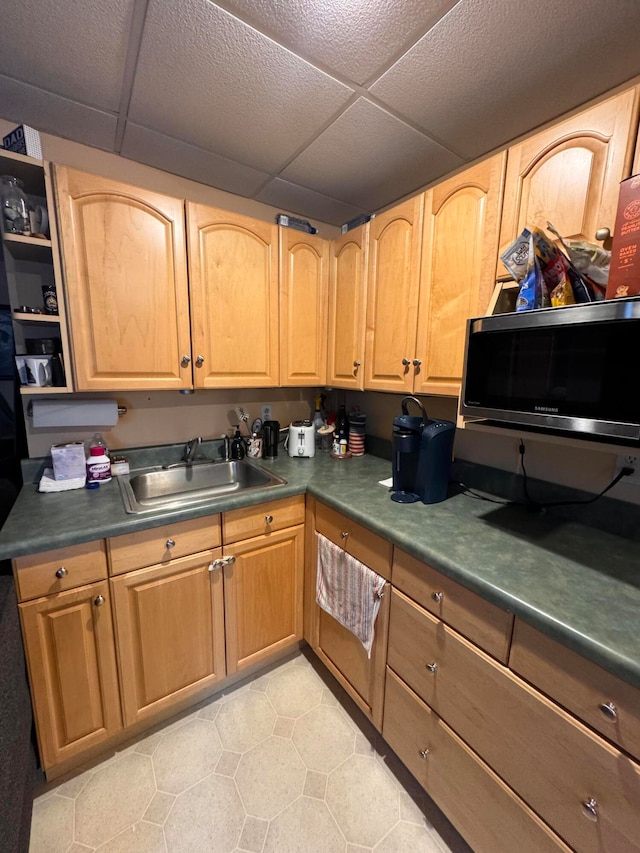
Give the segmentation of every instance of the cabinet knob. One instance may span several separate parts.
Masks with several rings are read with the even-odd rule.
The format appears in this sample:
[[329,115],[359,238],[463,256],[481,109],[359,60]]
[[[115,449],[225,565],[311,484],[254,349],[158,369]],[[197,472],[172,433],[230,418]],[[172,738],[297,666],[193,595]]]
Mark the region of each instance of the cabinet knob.
[[426,663],[426,668],[430,673],[435,674],[438,668],[438,664],[435,662],[427,664]]
[[419,750],[419,754],[422,759],[426,761],[428,757],[430,752],[428,748],[424,748],[424,749]]
[[349,535],[349,532],[347,531],[342,531],[340,534],[340,535],[342,539],[346,539]]
[[55,572],[55,576],[60,579],[65,578],[68,574],[68,570],[63,566],[62,566]]
[[590,798],[587,800],[582,802],[583,814],[589,819],[593,821],[598,821],[598,806],[597,802],[594,798]]
[[176,543],[174,539],[169,538],[166,542],[165,544],[167,549],[171,549],[171,548],[175,547]]
[[406,367],[410,365],[411,363],[410,359],[404,358],[402,360],[402,365]]
[[432,593],[432,597],[435,602],[438,603],[442,602],[442,601],[444,597],[444,593],[440,591],[436,591]]
[[599,705],[599,709],[607,719],[611,722],[617,722],[617,708],[613,702],[609,702],[607,703],[603,703]]
[[412,363],[415,368],[420,367],[421,363],[421,360],[416,358],[414,358]]
[[186,367],[190,364],[191,360],[191,356],[184,354],[181,361],[181,365],[182,367]]
[[598,228],[595,234],[595,239],[598,241],[606,241],[611,237],[611,233],[609,227]]
[[100,594],[94,599],[94,602],[95,606],[100,606],[104,605],[105,601],[104,595]]
[[265,516],[265,520],[266,524],[271,524],[273,521],[274,520],[272,514],[271,516],[270,514]]
[[361,362],[359,361],[354,361],[353,364],[354,368],[358,368],[361,366]]
[[204,362],[204,356],[200,355],[198,355],[195,363],[197,368],[198,367],[202,367],[202,366]]

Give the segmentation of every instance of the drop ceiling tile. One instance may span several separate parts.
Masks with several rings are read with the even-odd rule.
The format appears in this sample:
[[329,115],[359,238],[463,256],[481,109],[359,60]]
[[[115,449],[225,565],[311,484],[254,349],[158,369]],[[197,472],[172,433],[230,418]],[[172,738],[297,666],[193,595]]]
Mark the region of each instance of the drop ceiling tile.
[[267,174],[239,164],[179,140],[173,139],[132,123],[128,122],[125,131],[121,154],[125,157],[204,184],[244,196],[252,196],[268,177]]
[[362,208],[352,206],[304,187],[277,178],[272,180],[257,194],[256,199],[287,212],[306,218],[315,219],[335,225],[341,225],[364,211]]
[[227,0],[222,5],[301,55],[335,71],[359,84],[363,84],[372,77],[399,53],[427,31],[455,4],[456,0],[405,0],[401,4],[394,0],[344,0],[338,4],[335,0],[299,0],[293,4],[290,0]]
[[362,97],[346,111],[283,171],[280,177],[309,187],[319,192],[368,211],[373,211],[441,176],[462,164],[462,160],[412,128]]
[[116,124],[115,116],[58,96],[15,80],[0,76],[0,108],[3,118],[14,121],[18,124],[25,123],[39,130],[109,151],[114,151]]
[[2,49],[0,53],[0,73],[77,101],[102,109],[115,111],[119,104],[130,23],[134,0],[66,0],[62,4],[53,0],[20,0],[2,4]]
[[640,30],[640,2],[624,0],[603,6],[601,0],[537,0],[534,6],[528,0],[488,3],[477,0],[463,0],[408,52],[370,89],[376,96],[469,159],[493,149],[640,73],[640,50],[637,43]]
[[136,123],[258,169],[275,171],[330,120],[352,95],[352,91],[206,0],[150,0],[128,118]]

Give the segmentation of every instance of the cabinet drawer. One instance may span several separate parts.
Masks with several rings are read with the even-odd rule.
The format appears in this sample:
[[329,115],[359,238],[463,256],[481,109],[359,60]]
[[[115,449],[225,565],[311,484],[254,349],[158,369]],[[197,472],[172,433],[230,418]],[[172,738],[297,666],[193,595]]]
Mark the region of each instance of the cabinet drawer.
[[391,580],[391,563],[392,547],[391,543],[349,518],[321,503],[316,503],[316,530],[339,546],[345,549],[348,553],[383,577],[387,580]]
[[15,558],[13,563],[19,599],[21,601],[59,592],[107,578],[107,566],[104,539],[67,547],[47,552]]
[[509,661],[510,667],[564,707],[635,757],[640,759],[640,690],[625,682],[518,619],[516,623],[513,644]]
[[394,586],[486,651],[504,663],[507,663],[514,616],[487,601],[477,594],[445,576],[425,563],[397,548],[394,552],[392,577]]
[[225,544],[269,533],[278,530],[304,523],[305,519],[305,501],[304,496],[294,496],[292,497],[227,512],[223,516],[223,540]]
[[396,590],[391,605],[388,664],[453,730],[569,844],[582,853],[640,851],[640,766],[508,670]]
[[215,548],[221,544],[220,515],[167,524],[159,527],[107,539],[111,575],[116,575],[128,571],[153,565],[168,563],[175,559]]
[[569,853],[569,849],[486,764],[473,753],[436,714],[429,709],[391,670],[387,668],[384,715],[383,737],[477,853],[552,853]]

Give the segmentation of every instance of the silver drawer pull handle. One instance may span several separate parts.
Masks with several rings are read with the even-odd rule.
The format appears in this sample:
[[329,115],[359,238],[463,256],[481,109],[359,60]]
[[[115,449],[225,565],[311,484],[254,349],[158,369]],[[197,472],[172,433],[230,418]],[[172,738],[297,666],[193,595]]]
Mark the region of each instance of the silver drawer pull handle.
[[104,605],[105,601],[105,599],[103,595],[99,594],[94,600],[95,607],[96,606],[100,606]]
[[271,515],[267,515],[266,514],[265,519],[266,524],[271,524],[273,521],[273,516]]
[[55,576],[60,579],[65,578],[68,574],[68,570],[63,566],[62,566],[55,572]]
[[347,531],[342,531],[341,534],[340,533],[342,539],[346,539],[349,535],[349,532]]
[[599,705],[599,709],[607,719],[611,722],[616,722],[618,717],[616,705],[612,702],[607,703],[603,703]]
[[209,572],[212,572],[222,567],[223,566],[223,562],[221,559],[217,559],[213,561],[213,562],[209,564],[208,568]]
[[375,596],[378,600],[382,600],[383,599],[385,594],[383,588],[383,590],[375,592]]
[[422,759],[426,761],[428,757],[430,752],[428,748],[423,748],[425,749],[419,750],[419,755],[420,755]]
[[436,672],[438,668],[438,664],[435,662],[428,664],[425,665],[427,670],[431,673],[436,673]]
[[227,565],[232,565],[234,564],[236,560],[235,556],[230,556],[223,558],[223,563]]
[[173,548],[176,544],[175,540],[170,538],[166,542],[166,548],[169,549]]
[[434,601],[438,603],[442,602],[444,595],[444,593],[440,591],[437,591],[432,593],[432,597]]
[[597,802],[594,798],[590,798],[582,803],[583,813],[588,819],[594,821],[598,821],[598,806]]

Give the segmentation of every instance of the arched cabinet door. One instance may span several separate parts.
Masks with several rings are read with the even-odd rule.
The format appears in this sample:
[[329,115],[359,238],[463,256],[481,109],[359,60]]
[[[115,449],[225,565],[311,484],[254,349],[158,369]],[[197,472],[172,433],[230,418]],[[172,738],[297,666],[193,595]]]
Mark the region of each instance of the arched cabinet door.
[[485,314],[495,284],[494,264],[498,243],[499,218],[502,198],[506,153],[501,153],[439,184],[425,193],[425,206],[422,255],[421,296],[416,351],[419,364],[416,370],[414,390],[418,393],[455,396],[459,394],[462,376],[466,323],[469,318]]
[[187,275],[183,201],[122,183],[57,166],[55,176],[67,299],[73,349],[73,364],[77,390],[160,389],[180,389],[192,386]]
[[379,215],[370,223],[365,370],[365,389],[412,393],[413,388],[416,335],[416,320],[419,300],[422,223],[424,195],[421,194]]
[[367,259],[369,234],[368,223],[333,240],[331,246],[329,289],[328,353],[327,362],[327,384],[332,387],[364,390],[364,353]]
[[[634,87],[525,140],[509,149],[500,245],[500,253],[527,227],[546,228],[548,220],[566,238],[594,241],[597,229],[609,228],[613,235],[620,181],[630,175],[637,130],[639,89]],[[498,276],[507,272],[499,260]]]
[[194,383],[196,388],[240,388],[273,387],[279,385],[278,258],[278,230],[276,225],[203,205],[187,203],[187,215],[192,334],[194,365]]

